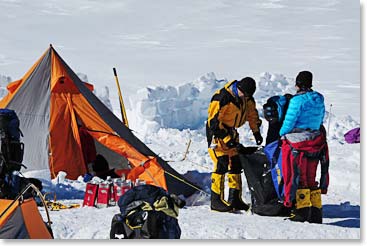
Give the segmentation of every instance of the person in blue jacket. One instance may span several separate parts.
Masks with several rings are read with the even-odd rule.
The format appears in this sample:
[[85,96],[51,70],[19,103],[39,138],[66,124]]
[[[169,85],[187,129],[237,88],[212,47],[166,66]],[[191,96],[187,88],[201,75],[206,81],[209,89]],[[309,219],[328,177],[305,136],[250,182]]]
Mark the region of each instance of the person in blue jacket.
[[[322,124],[325,113],[324,96],[318,92],[312,90],[312,73],[308,71],[301,71],[296,78],[296,85],[297,92],[290,100],[289,104],[282,126],[279,131],[282,141],[282,171],[284,182],[284,205],[287,207],[295,207],[290,219],[294,221],[298,221],[302,222],[307,221],[311,223],[322,223],[322,212],[321,193],[325,194],[328,184],[328,149],[326,141],[326,132]],[[316,173],[319,160],[321,163],[321,175],[320,184],[316,180]]]
[[312,73],[308,71],[301,71],[296,78],[296,86],[297,92],[290,101],[286,114],[285,118],[279,133],[281,137],[282,136],[293,131],[302,130],[302,129],[319,130],[324,118],[325,112],[324,97],[319,93],[311,89],[312,85]]

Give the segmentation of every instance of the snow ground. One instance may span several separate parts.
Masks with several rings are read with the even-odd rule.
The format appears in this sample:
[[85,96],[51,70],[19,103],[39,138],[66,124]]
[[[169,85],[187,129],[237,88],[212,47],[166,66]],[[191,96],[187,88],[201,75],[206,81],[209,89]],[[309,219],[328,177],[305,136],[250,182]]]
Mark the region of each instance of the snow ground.
[[[351,117],[339,118],[332,114],[329,130],[330,166],[330,186],[329,193],[323,196],[324,212],[324,224],[320,225],[305,223],[293,223],[281,217],[265,217],[243,213],[244,214],[224,214],[210,211],[208,196],[203,196],[198,200],[192,196],[188,201],[191,205],[186,207],[180,211],[179,221],[182,231],[182,239],[360,239],[361,196],[360,183],[360,144],[346,144],[342,135],[348,130],[360,124]],[[194,182],[200,184],[205,192],[210,193],[210,174],[212,170],[212,164],[207,152],[204,128],[190,129],[165,128],[159,125],[159,129],[155,131],[151,130],[135,132],[153,151],[169,162],[171,166]],[[108,239],[111,220],[114,214],[118,213],[118,207],[103,209],[85,207],[76,209],[60,211],[51,211],[55,238],[66,239]],[[59,179],[49,180],[47,176],[48,171],[33,171],[24,173],[28,176],[42,178],[45,187],[45,191],[57,194],[57,198],[66,204],[77,203],[81,204],[84,196],[85,184],[81,177],[76,181]],[[268,78],[275,77],[285,79],[267,80],[260,80],[264,83],[269,82],[264,89],[260,86],[255,95],[257,102],[263,102],[269,95],[282,94],[288,92],[289,88],[284,75],[272,75],[267,72],[262,75],[269,74]],[[241,141],[244,145],[254,145],[252,136],[247,125],[240,129]],[[248,202],[250,197],[246,182],[243,182],[243,195]],[[166,97],[162,96],[162,99],[151,97],[149,103],[153,105],[159,104]],[[188,104],[176,97],[175,104],[180,108]],[[182,161],[183,155],[190,139],[191,143],[186,159]],[[189,97],[202,99],[205,97],[190,89],[194,93]],[[267,123],[263,118],[262,132],[264,136],[267,130]],[[213,88],[222,83],[217,80],[212,80]],[[189,124],[195,125],[197,120],[193,117]],[[188,110],[192,112],[196,110],[192,104]],[[157,109],[155,116],[163,117]],[[329,122],[325,117],[325,126]],[[144,129],[137,124],[137,129]],[[80,227],[81,223],[85,225],[93,225]],[[190,82],[186,87],[193,86]],[[137,117],[139,112],[135,111]],[[115,109],[119,108],[115,105]]]

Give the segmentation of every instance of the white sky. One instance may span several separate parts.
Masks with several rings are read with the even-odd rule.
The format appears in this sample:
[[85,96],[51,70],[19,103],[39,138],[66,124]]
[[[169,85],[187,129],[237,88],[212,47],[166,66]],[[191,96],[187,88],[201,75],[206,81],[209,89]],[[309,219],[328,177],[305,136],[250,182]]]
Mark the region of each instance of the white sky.
[[[319,0],[267,0],[253,1],[205,0],[174,1],[162,0],[153,1],[115,0],[106,1],[88,0],[52,0],[46,1],[0,0],[0,29],[2,33],[0,41],[0,74],[11,76],[14,80],[20,78],[46,49],[51,42],[60,54],[75,71],[87,74],[90,82],[99,85],[105,84],[114,89],[115,85],[112,68],[117,67],[123,93],[129,95],[137,89],[150,85],[174,84],[189,82],[208,72],[215,72],[218,78],[235,79],[250,75],[257,78],[261,72],[281,73],[290,77],[295,77],[299,71],[308,69],[314,73],[315,89],[329,90],[327,105],[332,103],[337,114],[349,113],[359,120],[360,54],[360,1],[334,0],[323,1]],[[112,95],[116,100],[118,95]]]

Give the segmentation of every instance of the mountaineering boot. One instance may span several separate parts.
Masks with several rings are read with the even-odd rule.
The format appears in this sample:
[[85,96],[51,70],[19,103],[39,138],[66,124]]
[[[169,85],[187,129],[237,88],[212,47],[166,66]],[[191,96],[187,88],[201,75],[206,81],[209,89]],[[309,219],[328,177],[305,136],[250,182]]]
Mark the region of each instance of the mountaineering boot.
[[310,200],[312,205],[311,208],[311,213],[310,217],[308,221],[311,223],[317,223],[322,224],[322,208],[321,193],[321,189],[317,189],[315,190],[311,190],[310,195]]
[[291,214],[290,218],[289,219],[293,221],[302,222],[308,221],[310,215],[311,209],[310,193],[310,189],[298,189],[296,192],[296,202],[295,209]]
[[214,210],[220,212],[228,212],[232,210],[232,209],[226,201],[224,201],[224,179],[225,175],[223,174],[212,173],[211,195],[211,210]]
[[228,174],[229,192],[228,202],[234,210],[243,210],[248,211],[250,207],[248,204],[244,203],[241,197],[242,195],[242,187],[241,174]]
[[248,211],[250,207],[248,204],[244,203],[241,197],[242,191],[243,190],[239,190],[231,188],[229,190],[229,196],[228,201],[231,205],[231,207],[235,210],[243,210]]

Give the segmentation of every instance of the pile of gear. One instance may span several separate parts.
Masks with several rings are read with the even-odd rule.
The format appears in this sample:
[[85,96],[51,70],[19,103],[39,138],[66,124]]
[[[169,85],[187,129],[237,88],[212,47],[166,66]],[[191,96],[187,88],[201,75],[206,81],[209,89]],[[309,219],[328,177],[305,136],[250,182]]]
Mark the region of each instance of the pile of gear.
[[163,189],[159,187],[151,185],[140,185],[142,186],[137,186],[127,192],[119,199],[118,204],[120,208],[120,213],[115,215],[112,220],[110,234],[110,239],[179,239],[181,235],[181,230],[178,221],[179,209],[184,207],[186,203],[184,200],[173,194],[169,194]]

